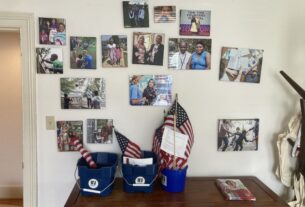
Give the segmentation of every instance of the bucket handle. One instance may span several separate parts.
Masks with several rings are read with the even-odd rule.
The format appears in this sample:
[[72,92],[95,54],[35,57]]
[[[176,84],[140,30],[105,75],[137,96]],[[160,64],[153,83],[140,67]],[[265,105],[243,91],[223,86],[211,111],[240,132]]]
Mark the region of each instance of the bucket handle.
[[130,184],[126,178],[125,179],[124,175],[122,171],[122,168],[119,168],[119,171],[123,179],[126,183],[127,185],[137,187],[148,187],[152,185],[158,176],[158,172],[152,181],[148,184],[139,184],[133,183],[135,184]]
[[113,185],[114,181],[115,183],[116,178],[114,175],[114,178],[110,184],[106,186],[103,190],[99,191],[100,190],[95,190],[91,189],[83,188],[80,187],[79,180],[76,175],[77,169],[77,165],[74,172],[74,177],[77,185],[79,189],[84,191],[87,192],[98,194],[101,194],[102,193],[112,185]]

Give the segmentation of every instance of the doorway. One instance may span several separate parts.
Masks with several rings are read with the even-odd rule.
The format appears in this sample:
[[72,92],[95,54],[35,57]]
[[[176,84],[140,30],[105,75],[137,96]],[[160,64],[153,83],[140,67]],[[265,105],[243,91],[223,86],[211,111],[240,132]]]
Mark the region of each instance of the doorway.
[[1,70],[0,83],[1,83],[0,92],[2,98],[0,102],[0,129],[1,133],[0,158],[1,173],[0,180],[0,204],[5,204],[8,202],[14,204],[18,204],[22,203],[23,192],[22,189],[23,184],[22,155],[23,150],[22,141],[22,103],[21,80],[21,61],[20,38],[20,32],[16,29],[11,31],[0,31],[0,66]]
[[[36,78],[34,50],[34,15],[27,13],[0,12],[0,31],[19,31],[20,35],[20,49],[21,53],[20,55],[21,63],[20,61],[21,75],[20,79],[21,81],[21,92],[22,104],[21,108],[22,118],[22,154],[23,160],[22,164],[23,170],[22,174],[23,198],[23,207],[37,207],[37,132],[36,125],[37,127],[36,118]],[[5,96],[0,101],[6,101]],[[1,68],[1,75],[5,68]],[[6,90],[10,90],[8,87]]]

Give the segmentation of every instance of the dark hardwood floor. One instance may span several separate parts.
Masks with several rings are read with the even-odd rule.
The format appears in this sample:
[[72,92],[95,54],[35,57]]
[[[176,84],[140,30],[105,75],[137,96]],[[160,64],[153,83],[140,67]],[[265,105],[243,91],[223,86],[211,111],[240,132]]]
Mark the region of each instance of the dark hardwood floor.
[[12,206],[18,206],[22,207],[23,205],[23,200],[21,199],[0,199],[0,207],[3,205]]

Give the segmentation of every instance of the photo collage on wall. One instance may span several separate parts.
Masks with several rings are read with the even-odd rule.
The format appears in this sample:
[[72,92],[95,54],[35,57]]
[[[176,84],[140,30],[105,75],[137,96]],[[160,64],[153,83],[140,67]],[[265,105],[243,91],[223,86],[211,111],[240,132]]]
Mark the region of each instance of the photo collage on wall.
[[[206,8],[199,10],[188,10],[168,4],[160,5],[153,5],[153,14],[151,23],[165,28],[156,30],[148,30],[150,19],[148,0],[122,0],[122,12],[123,16],[122,25],[129,34],[102,34],[98,37],[72,35],[66,38],[66,22],[65,18],[43,17],[38,17],[38,34],[40,47],[36,47],[37,74],[64,74],[64,61],[71,61],[67,65],[73,72],[77,69],[93,72],[101,68],[108,70],[128,69],[131,65],[147,67],[151,71],[162,68],[174,71],[179,70],[212,71],[213,67],[211,63],[212,50],[211,27],[211,11]],[[106,80],[101,77],[92,78],[76,77],[62,77],[60,81],[60,106],[66,111],[85,109],[101,109],[106,107]],[[240,47],[222,47],[220,56],[219,75],[219,81],[255,83],[260,83],[264,50]],[[129,100],[125,100],[131,106],[158,106],[169,107],[173,102],[173,75],[156,74],[146,75],[146,72],[140,75],[129,75]],[[258,144],[258,119],[241,120],[237,119],[218,120],[220,128],[226,131],[225,135],[218,133],[218,151],[238,151],[257,150]],[[113,144],[113,119],[99,119],[87,119],[87,144]],[[83,126],[81,121],[58,121],[57,126],[58,151],[74,151],[73,147],[69,142],[69,137],[76,136],[83,142]],[[165,40],[167,25],[176,25],[178,37],[169,37]],[[71,57],[63,57],[65,53],[65,48]],[[138,28],[138,31],[132,31],[128,28]],[[128,48],[128,41],[132,43],[132,48]],[[168,51],[163,51],[167,43]]]

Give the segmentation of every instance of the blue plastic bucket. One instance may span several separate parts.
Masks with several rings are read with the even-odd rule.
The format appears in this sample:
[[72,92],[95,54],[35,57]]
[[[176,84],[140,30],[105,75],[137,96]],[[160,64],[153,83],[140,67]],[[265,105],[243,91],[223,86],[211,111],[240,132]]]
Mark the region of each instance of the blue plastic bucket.
[[125,192],[131,193],[136,192],[153,192],[154,182],[157,176],[158,169],[157,158],[155,154],[153,152],[149,151],[143,151],[144,156],[142,157],[145,158],[153,158],[153,164],[144,166],[136,166],[128,164],[122,164],[122,175],[124,180],[123,184],[123,188]]
[[84,158],[80,158],[77,163],[79,179],[79,185],[81,190],[81,194],[85,196],[94,195],[106,196],[112,193],[113,185],[115,179],[115,175],[116,167],[118,162],[117,155],[113,153],[97,152],[99,153],[91,153],[93,159],[97,165],[96,169],[89,168],[88,164]]
[[188,166],[185,167],[185,168],[181,170],[177,170],[165,168],[161,173],[161,183],[162,189],[163,189],[168,192],[183,192],[185,187],[186,175]]

